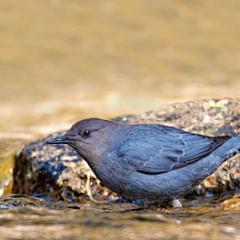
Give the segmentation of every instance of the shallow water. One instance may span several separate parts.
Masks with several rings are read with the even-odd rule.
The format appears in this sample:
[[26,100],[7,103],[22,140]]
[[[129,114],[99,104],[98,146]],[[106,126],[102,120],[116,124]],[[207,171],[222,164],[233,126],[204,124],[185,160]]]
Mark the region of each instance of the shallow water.
[[[19,197],[5,199],[5,205],[1,199],[0,224],[1,224],[0,233],[2,238],[9,239],[39,239],[39,235],[43,239],[79,239],[79,237],[86,239],[124,239],[207,239],[239,239],[240,235],[240,230],[238,220],[240,215],[239,211],[223,211],[210,208],[188,207],[181,211],[165,210],[159,210],[154,207],[149,207],[145,206],[141,207],[127,203],[96,205],[90,203],[86,204],[72,204],[61,202],[53,203],[32,198]],[[6,209],[10,206],[6,204],[12,200],[12,208]]]
[[[43,1],[27,0],[23,2],[11,0],[0,2],[0,84],[0,154],[1,188],[7,193],[11,192],[12,154],[24,144],[52,132],[66,129],[77,120],[87,117],[100,117],[107,118],[153,110],[167,103],[205,98],[239,97],[240,82],[239,77],[240,47],[239,43],[240,23],[240,3],[232,0],[194,1],[179,1],[175,0],[165,1],[65,1],[61,0]],[[127,203],[121,205],[108,203],[101,207],[90,203],[83,205],[77,203],[70,207],[64,207],[67,203],[47,202],[39,205],[34,201],[22,205],[20,200],[11,198],[1,205],[7,204],[0,211],[0,237],[20,239],[24,238],[33,239],[41,237],[48,239],[79,238],[80,235],[86,239],[120,238],[131,239],[171,239],[180,238],[240,239],[238,210],[225,211],[216,209],[219,200],[227,196],[202,199],[185,200],[185,209],[180,211],[163,212],[155,208],[144,209],[140,206]],[[233,205],[237,208],[237,198]]]

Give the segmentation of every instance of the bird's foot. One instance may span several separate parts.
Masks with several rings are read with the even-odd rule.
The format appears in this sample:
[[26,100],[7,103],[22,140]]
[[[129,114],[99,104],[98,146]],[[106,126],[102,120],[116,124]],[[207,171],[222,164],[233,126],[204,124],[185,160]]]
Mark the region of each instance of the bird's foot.
[[180,200],[178,199],[174,199],[171,201],[162,201],[159,205],[160,208],[165,209],[169,209],[173,208],[175,210],[179,210],[183,209],[183,206]]
[[183,207],[182,203],[179,199],[175,199],[171,201],[171,204],[175,210],[179,210],[183,209]]

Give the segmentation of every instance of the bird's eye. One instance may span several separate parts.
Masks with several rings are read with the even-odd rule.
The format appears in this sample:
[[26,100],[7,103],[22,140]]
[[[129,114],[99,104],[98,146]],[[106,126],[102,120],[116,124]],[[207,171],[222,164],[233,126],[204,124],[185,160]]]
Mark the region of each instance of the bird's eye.
[[84,137],[88,137],[90,135],[90,131],[89,130],[85,130],[87,131],[84,131],[83,135]]

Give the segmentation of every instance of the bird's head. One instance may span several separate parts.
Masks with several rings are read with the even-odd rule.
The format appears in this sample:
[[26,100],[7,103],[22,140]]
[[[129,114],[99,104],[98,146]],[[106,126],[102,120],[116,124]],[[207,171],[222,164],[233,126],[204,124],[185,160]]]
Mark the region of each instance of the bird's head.
[[115,134],[116,130],[119,129],[119,126],[124,126],[110,121],[93,118],[89,118],[91,119],[86,119],[75,123],[67,132],[64,136],[58,137],[47,141],[47,144],[67,144],[73,148],[74,148],[77,153],[86,160],[94,158],[99,158],[103,152],[110,148],[111,139]]

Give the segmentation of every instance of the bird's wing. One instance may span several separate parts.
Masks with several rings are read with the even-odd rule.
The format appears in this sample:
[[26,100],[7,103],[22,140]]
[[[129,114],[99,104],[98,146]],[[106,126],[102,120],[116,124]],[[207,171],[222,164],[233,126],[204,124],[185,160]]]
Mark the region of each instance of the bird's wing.
[[150,125],[149,127],[143,128],[138,127],[137,129],[133,131],[123,144],[118,148],[118,154],[120,161],[124,161],[134,167],[137,171],[150,174],[159,174],[183,167],[196,161],[197,161],[206,156],[229,139],[231,137],[212,137],[189,133],[179,129],[158,125]]

